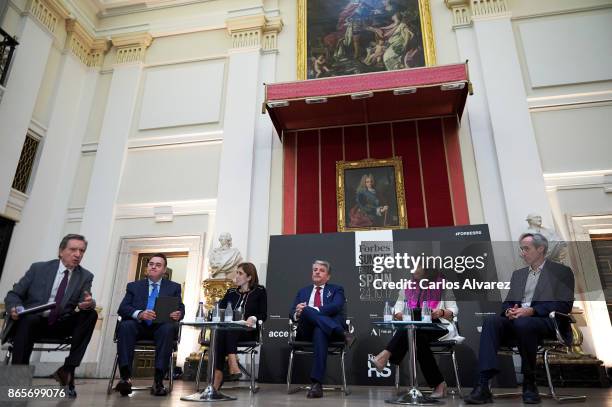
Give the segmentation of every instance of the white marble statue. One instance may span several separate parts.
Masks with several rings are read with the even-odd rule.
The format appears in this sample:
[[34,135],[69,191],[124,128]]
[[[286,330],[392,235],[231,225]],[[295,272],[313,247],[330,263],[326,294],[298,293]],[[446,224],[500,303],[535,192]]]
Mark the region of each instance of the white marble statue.
[[230,233],[221,233],[219,239],[220,247],[211,249],[209,256],[209,267],[212,279],[220,279],[231,278],[238,264],[240,264],[243,260],[242,256],[239,250],[232,247],[232,238]]
[[567,244],[563,239],[554,229],[550,229],[542,226],[542,217],[537,214],[529,214],[526,219],[529,226],[525,233],[539,233],[546,237],[549,243],[548,252],[547,250],[546,258],[556,262],[562,263],[569,266],[569,261]]

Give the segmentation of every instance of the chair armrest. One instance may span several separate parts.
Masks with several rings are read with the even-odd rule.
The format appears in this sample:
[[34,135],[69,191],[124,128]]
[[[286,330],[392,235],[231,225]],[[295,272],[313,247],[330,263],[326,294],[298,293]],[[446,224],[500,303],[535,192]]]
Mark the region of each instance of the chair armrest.
[[295,341],[295,338],[297,329],[297,325],[293,320],[289,319],[289,335],[288,342],[291,343]]
[[557,316],[567,319],[571,322],[569,323],[576,323],[576,321],[574,317],[572,315],[559,312],[560,311],[551,311],[549,315],[549,317],[554,319]]
[[575,323],[576,322],[574,317],[568,314],[566,314],[556,311],[552,311],[549,313],[549,317],[553,322],[554,327],[557,340],[562,343],[567,345],[571,345],[571,343],[567,344],[560,331],[557,320],[557,317],[565,318],[567,320],[571,323]]
[[258,337],[257,342],[261,345],[263,342],[263,337],[264,321],[260,320],[257,321],[258,331]]

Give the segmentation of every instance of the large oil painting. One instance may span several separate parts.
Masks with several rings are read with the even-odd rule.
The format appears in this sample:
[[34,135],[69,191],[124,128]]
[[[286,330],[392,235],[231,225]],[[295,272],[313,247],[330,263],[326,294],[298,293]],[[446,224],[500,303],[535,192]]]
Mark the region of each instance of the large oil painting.
[[435,55],[429,7],[429,0],[298,0],[298,78],[309,79],[419,67],[435,64]]

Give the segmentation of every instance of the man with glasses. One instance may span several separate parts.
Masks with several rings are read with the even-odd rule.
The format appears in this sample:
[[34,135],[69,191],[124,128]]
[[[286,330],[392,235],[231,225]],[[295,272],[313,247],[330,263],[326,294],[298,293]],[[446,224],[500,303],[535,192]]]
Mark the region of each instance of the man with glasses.
[[[479,379],[475,388],[465,399],[466,404],[484,404],[493,402],[489,386],[490,379],[499,372],[497,361],[497,355],[500,345],[518,346],[521,358],[523,378],[523,402],[527,404],[536,404],[541,402],[535,380],[537,348],[542,339],[555,337],[554,323],[548,316],[553,311],[568,314],[572,311],[574,296],[574,278],[572,270],[564,265],[546,259],[548,244],[546,237],[538,233],[525,233],[519,238],[521,255],[528,267],[514,271],[511,278],[508,296],[502,306],[501,314],[487,317],[483,322],[479,351]],[[571,336],[571,329],[567,320],[558,320],[561,333]]]
[[[153,339],[155,343],[155,363],[154,384],[150,392],[156,396],[164,396],[168,394],[163,384],[163,379],[166,374],[173,345],[177,333],[178,323],[184,316],[184,306],[181,300],[181,286],[175,282],[162,278],[166,271],[167,259],[163,253],[157,253],[152,256],[147,265],[147,278],[142,280],[129,283],[126,289],[126,293],[118,309],[118,313],[122,320],[118,328],[117,339],[118,362],[121,379],[116,388],[124,397],[132,392],[131,375],[131,368],[133,363],[135,344],[138,339]],[[157,316],[154,310],[156,298],[160,296],[179,298],[179,309],[170,314],[170,319],[176,322],[155,323]]]
[[[87,248],[87,241],[84,236],[76,234],[68,234],[60,242],[57,259],[45,262],[33,263],[25,274],[7,294],[4,301],[10,317],[7,321],[2,336],[2,343],[12,339],[13,344],[12,365],[28,364],[35,342],[42,337],[63,339],[70,337],[70,350],[63,365],[52,376],[63,386],[68,386],[67,395],[72,398],[76,397],[74,382],[74,372],[81,362],[91,338],[98,318],[95,308],[96,304],[91,295],[93,274],[79,265]],[[50,303],[56,303],[52,309],[36,313],[21,313],[25,310]]]

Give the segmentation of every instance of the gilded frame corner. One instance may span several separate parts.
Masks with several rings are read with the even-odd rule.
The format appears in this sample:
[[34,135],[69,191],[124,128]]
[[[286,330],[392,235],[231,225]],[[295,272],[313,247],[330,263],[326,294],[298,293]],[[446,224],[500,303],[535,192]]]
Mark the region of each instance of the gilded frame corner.
[[[375,230],[398,229],[407,228],[408,224],[407,219],[405,194],[404,191],[403,168],[401,157],[393,157],[388,159],[367,159],[356,161],[340,161],[336,162],[336,188],[337,210],[337,229],[339,232],[350,231]],[[352,227],[348,226],[346,218],[346,209],[347,205],[346,192],[345,171],[366,168],[374,168],[376,167],[393,167],[393,172],[395,180],[394,190],[395,194],[398,220],[398,225],[386,226]]]

